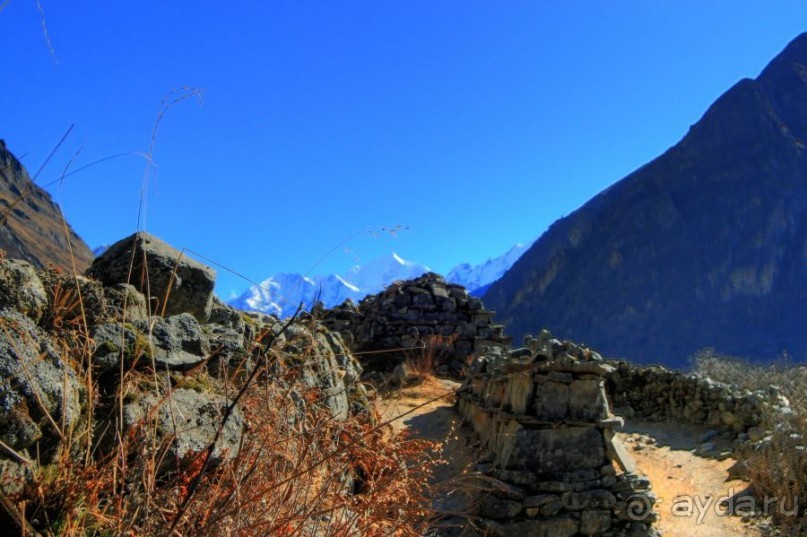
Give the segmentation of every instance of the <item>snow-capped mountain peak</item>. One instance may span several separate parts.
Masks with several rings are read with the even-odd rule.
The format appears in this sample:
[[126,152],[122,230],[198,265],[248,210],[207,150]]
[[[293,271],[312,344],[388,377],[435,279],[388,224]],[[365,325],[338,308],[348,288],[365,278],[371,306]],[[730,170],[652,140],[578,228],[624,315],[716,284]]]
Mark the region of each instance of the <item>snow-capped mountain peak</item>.
[[341,303],[350,298],[357,302],[369,294],[378,293],[394,281],[413,279],[429,271],[428,267],[406,260],[395,253],[391,254],[371,261],[364,265],[356,265],[343,274],[304,276],[297,274],[276,274],[263,281],[260,286],[253,285],[238,297],[230,301],[230,304],[238,308],[270,313],[282,318],[292,315],[301,303],[308,309],[319,300],[327,307],[332,307]]
[[[266,312],[283,318],[293,314],[301,302],[307,310],[318,300],[328,307],[336,306],[349,298],[357,302],[369,294],[378,293],[395,281],[413,279],[431,270],[426,266],[405,259],[394,252],[370,261],[363,265],[355,265],[343,274],[308,276],[281,273],[271,276],[262,282],[260,286],[254,285],[229,303],[238,308]],[[479,296],[508,270],[530,245],[517,244],[503,255],[473,266],[465,262],[451,270],[446,277],[447,281],[463,285],[473,294]]]
[[502,276],[521,256],[531,245],[518,243],[500,257],[490,258],[484,262],[474,266],[467,263],[460,264],[449,272],[446,277],[447,281],[463,285],[473,294],[481,296],[488,287]]

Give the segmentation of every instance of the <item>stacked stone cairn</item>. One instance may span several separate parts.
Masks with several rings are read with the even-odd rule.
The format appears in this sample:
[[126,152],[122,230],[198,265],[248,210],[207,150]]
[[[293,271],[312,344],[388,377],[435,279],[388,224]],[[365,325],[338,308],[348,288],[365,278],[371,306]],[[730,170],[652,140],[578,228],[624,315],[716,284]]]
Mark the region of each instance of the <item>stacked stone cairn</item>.
[[313,313],[330,329],[341,334],[367,368],[391,371],[408,357],[418,358],[419,353],[432,352],[435,373],[460,378],[466,375],[471,356],[492,345],[509,345],[512,339],[504,335],[504,326],[495,324],[493,320],[495,312],[487,310],[479,298],[470,295],[464,287],[446,282],[439,274],[428,273],[416,279],[392,284],[379,294],[367,296],[357,305],[350,300],[330,310],[315,309]]
[[635,473],[635,463],[614,434],[614,428],[623,425],[622,419],[611,414],[605,391],[604,376],[612,370],[595,351],[553,338],[546,330],[538,336],[525,338],[526,347],[508,351],[503,348],[491,349],[474,359],[469,375],[457,394],[459,413],[478,435],[487,463],[482,465],[482,472],[502,483],[481,499],[479,515],[483,529],[490,535],[509,536],[571,537],[580,535],[643,536],[657,535],[651,524],[657,519],[653,508],[655,497],[646,478]]

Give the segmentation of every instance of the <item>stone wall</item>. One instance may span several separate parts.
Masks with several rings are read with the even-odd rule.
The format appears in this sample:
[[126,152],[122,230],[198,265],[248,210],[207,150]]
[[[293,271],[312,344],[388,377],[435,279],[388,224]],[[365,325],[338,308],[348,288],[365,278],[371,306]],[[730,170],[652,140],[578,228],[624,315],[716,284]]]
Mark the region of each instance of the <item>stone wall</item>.
[[662,366],[640,366],[624,361],[611,361],[612,370],[606,376],[606,389],[612,404],[624,417],[660,421],[670,421],[705,426],[742,435],[751,428],[759,426],[764,412],[771,407],[787,408],[789,404],[774,386],[765,392],[759,391],[740,390],[704,377],[670,370]]
[[614,367],[604,363],[597,353],[569,342],[560,342],[544,331],[539,337],[529,341],[529,348],[511,350],[491,349],[473,361],[469,375],[458,393],[458,409],[463,418],[477,434],[490,462],[484,469],[485,474],[502,482],[503,486],[482,498],[479,515],[484,529],[493,536],[528,535],[560,537],[578,535],[625,535],[640,536],[655,535],[652,525],[656,515],[651,509],[655,501],[647,479],[635,473],[635,465],[612,431],[623,422],[611,413],[605,391],[604,375],[612,372]]
[[492,344],[509,344],[510,340],[503,332],[504,326],[493,324],[494,312],[485,309],[481,300],[468,294],[464,287],[446,282],[438,274],[428,273],[416,279],[403,282],[395,282],[382,292],[365,298],[357,305],[350,301],[330,310],[315,309],[313,314],[332,330],[341,334],[355,352],[359,352],[362,363],[373,369],[390,370],[408,357],[417,358],[424,353],[431,353],[434,359],[434,369],[439,374],[464,377],[472,355]]

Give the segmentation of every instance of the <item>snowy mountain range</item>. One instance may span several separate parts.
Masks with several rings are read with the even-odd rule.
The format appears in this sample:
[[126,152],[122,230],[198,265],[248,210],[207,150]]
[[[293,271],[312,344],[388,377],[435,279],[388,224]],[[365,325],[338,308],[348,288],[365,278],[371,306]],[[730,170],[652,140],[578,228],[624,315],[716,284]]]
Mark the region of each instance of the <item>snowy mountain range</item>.
[[446,276],[445,280],[462,285],[473,295],[481,297],[492,283],[498,280],[521,256],[532,244],[518,244],[514,246],[504,254],[495,258],[491,258],[480,264],[472,266],[468,263],[462,263],[451,270]]
[[[395,281],[413,279],[431,270],[427,266],[405,260],[396,254],[378,258],[364,265],[356,265],[344,274],[336,275],[304,276],[300,274],[277,273],[262,281],[260,285],[253,285],[238,297],[229,301],[232,306],[240,309],[268,313],[283,318],[293,314],[302,303],[307,310],[319,300],[327,307],[339,305],[349,298],[356,302],[368,295],[378,293]],[[503,255],[474,266],[464,262],[448,272],[445,280],[465,286],[473,294],[480,296],[490,285],[504,274],[530,245],[517,244]]]

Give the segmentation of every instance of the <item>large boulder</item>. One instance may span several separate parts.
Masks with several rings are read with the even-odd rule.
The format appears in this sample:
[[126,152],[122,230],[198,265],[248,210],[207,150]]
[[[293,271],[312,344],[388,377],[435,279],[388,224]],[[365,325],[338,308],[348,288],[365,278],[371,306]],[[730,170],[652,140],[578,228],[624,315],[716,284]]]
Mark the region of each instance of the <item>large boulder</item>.
[[157,238],[145,232],[138,232],[114,244],[103,254],[94,261],[87,274],[108,286],[123,283],[129,283],[150,299],[151,314],[159,314],[163,312],[167,316],[186,312],[190,313],[201,322],[207,322],[211,312],[215,279],[215,270],[196,261]]

